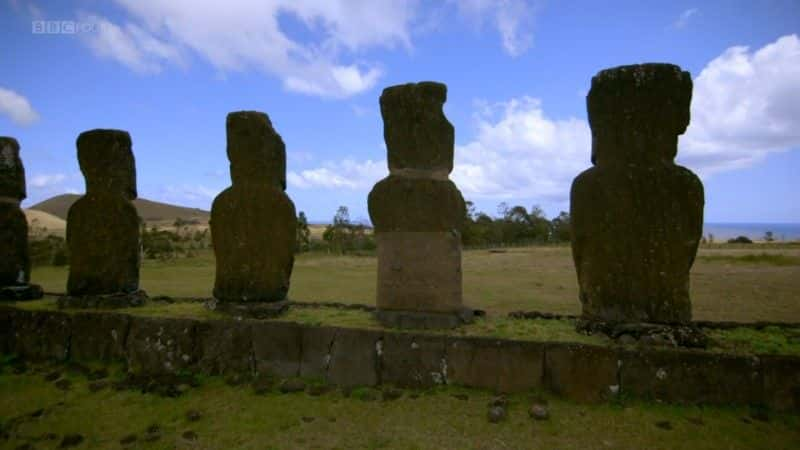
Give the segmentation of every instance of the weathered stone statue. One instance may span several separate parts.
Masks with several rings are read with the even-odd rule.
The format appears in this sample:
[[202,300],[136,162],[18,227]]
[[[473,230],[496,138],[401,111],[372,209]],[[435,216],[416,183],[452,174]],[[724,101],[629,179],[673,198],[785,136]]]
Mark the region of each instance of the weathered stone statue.
[[140,248],[140,220],[132,200],[137,197],[135,165],[130,135],[126,131],[107,129],[96,129],[81,133],[77,140],[79,166],[86,180],[86,194],[75,202],[68,211],[66,236],[70,254],[70,267],[67,285],[67,295],[59,299],[60,307],[116,307],[135,306],[143,304],[146,296],[139,288]]
[[[293,266],[296,234],[296,218],[294,204],[284,191],[286,187],[286,161],[285,146],[280,135],[275,131],[267,115],[261,112],[241,111],[227,115],[227,154],[229,159],[232,185],[215,198],[211,212],[211,230],[216,262],[216,276],[213,294],[219,308],[229,308],[236,304],[250,304],[256,308],[242,308],[241,311],[258,309],[258,302],[281,302],[285,300],[290,286],[290,279]],[[276,306],[275,313],[283,309]]]
[[26,196],[25,176],[23,164],[19,156],[19,143],[12,137],[0,137],[0,300],[23,300],[36,299],[42,297],[42,289],[37,285],[29,285],[30,273],[30,263],[28,251],[28,229],[26,217],[19,204]]
[[473,315],[462,303],[461,243],[460,230],[465,213],[465,204],[460,192],[448,176],[453,167],[454,149],[454,129],[445,116],[442,109],[446,96],[446,85],[434,81],[386,87],[380,98],[390,175],[375,185],[368,197],[369,213],[375,230],[378,252],[377,318],[386,325],[410,328],[452,328]]
[[683,323],[691,321],[691,304],[689,294],[689,275],[702,233],[704,198],[702,183],[693,172],[674,163],[679,135],[683,134],[689,124],[692,83],[689,73],[671,64],[645,64],[619,67],[601,71],[593,79],[587,99],[588,114],[593,138],[591,160],[594,166],[580,174],[573,182],[571,193],[572,249],[577,272],[584,318],[591,321],[622,322]]

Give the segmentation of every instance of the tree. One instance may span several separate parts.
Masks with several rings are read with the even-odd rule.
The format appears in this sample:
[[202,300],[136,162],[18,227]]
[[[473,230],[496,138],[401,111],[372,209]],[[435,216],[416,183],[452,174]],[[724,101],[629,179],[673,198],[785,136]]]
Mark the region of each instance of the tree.
[[569,212],[561,211],[559,215],[551,221],[552,235],[553,240],[560,242],[569,242],[571,239],[571,225]]
[[751,244],[752,244],[752,240],[745,236],[738,236],[738,237],[731,239],[730,239],[726,242],[730,243]]
[[342,254],[350,251],[373,250],[375,247],[375,242],[371,235],[367,235],[367,228],[360,224],[352,224],[350,221],[348,208],[340,205],[333,219],[333,223],[327,226],[323,233],[323,240],[328,243],[330,250]]
[[766,231],[764,236],[764,240],[767,242],[773,242],[774,240],[774,236],[772,231]]
[[296,245],[296,252],[305,252],[309,250],[310,244],[310,231],[305,213],[300,210],[297,220]]
[[323,233],[323,240],[327,242],[331,250],[337,253],[344,253],[349,245],[348,241],[350,237],[349,231],[351,227],[348,208],[345,206],[340,206],[337,210],[332,223],[326,227]]

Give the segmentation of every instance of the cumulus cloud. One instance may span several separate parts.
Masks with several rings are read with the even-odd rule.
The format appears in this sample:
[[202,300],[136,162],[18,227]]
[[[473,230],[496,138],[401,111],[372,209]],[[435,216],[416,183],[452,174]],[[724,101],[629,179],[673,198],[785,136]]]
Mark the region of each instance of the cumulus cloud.
[[528,50],[533,44],[533,35],[531,29],[536,10],[536,2],[530,2],[523,0],[453,0],[461,16],[470,20],[480,27],[486,20],[490,20],[499,33],[504,50],[511,56],[518,56]]
[[33,176],[29,183],[31,187],[38,188],[42,188],[51,187],[58,184],[62,183],[67,178],[66,174],[58,173],[56,174],[40,174]]
[[697,14],[699,10],[696,8],[691,8],[682,12],[678,18],[673,24],[673,27],[679,29],[685,28],[688,24],[691,18]]
[[377,161],[368,160],[364,161],[357,161],[353,159],[346,159],[338,162],[329,162],[320,167],[296,172],[291,170],[287,174],[287,182],[290,186],[301,189],[321,188],[332,189],[343,188],[357,190],[369,189],[378,181],[388,175],[387,160]]
[[0,87],[0,114],[7,116],[13,122],[19,125],[25,126],[33,123],[39,119],[39,115],[32,107],[28,99],[14,91]]
[[81,34],[90,48],[99,56],[113,59],[139,73],[156,73],[161,71],[164,63],[180,63],[184,60],[181,52],[178,48],[160,40],[140,27],[130,23],[121,27],[100,16],[92,15],[87,15],[81,18],[83,22],[92,25],[93,32]]
[[772,152],[778,152],[800,147],[800,88],[800,39],[794,34],[781,37],[774,42],[754,51],[744,46],[731,47],[709,63],[694,80],[694,91],[691,109],[691,124],[680,141],[679,161],[707,175],[715,172],[751,166]]
[[[279,77],[287,90],[325,97],[347,97],[371,88],[383,73],[378,64],[361,61],[357,57],[359,52],[376,47],[412,47],[408,28],[417,2],[332,0],[323,2],[312,0],[233,0],[223,3],[211,0],[178,0],[167,2],[152,0],[115,0],[129,14],[130,22],[121,26],[101,17],[93,16],[102,25],[97,33],[88,35],[88,43],[97,54],[114,59],[139,72],[157,72],[165,62],[180,62],[189,54],[196,55],[223,72],[255,69]],[[287,18],[296,20],[308,29],[306,41],[290,36],[284,23]],[[354,55],[351,62],[342,62],[344,52]]]
[[[707,177],[716,172],[751,166],[771,152],[800,148],[800,91],[796,88],[800,75],[800,39],[790,34],[753,52],[746,47],[732,47],[710,62],[694,80],[694,92],[691,110],[692,122],[685,135],[680,137],[678,162]],[[590,165],[591,133],[586,119],[555,119],[548,116],[541,101],[531,97],[521,97],[494,104],[477,103],[475,118],[478,132],[472,140],[456,147],[454,171],[451,176],[467,198],[518,199],[535,198],[544,202],[567,202],[572,179]],[[386,174],[386,161],[357,161],[349,159],[338,163],[329,163],[322,167],[288,175],[289,184],[298,188],[341,188],[366,190]]]
[[[157,198],[161,201],[180,205],[209,209],[213,200],[224,188],[215,188],[200,184],[196,184],[184,183],[186,184],[167,185],[161,186],[159,190],[146,198]],[[140,191],[140,197],[144,196]]]
[[464,145],[457,146],[454,171],[452,177],[467,196],[479,198],[538,198],[551,201],[564,201],[567,197],[569,184],[575,175],[588,166],[591,141],[590,131],[586,121],[574,118],[559,120],[549,118],[543,110],[541,100],[529,97],[523,97],[509,101],[482,107],[476,118],[479,132],[474,140]]

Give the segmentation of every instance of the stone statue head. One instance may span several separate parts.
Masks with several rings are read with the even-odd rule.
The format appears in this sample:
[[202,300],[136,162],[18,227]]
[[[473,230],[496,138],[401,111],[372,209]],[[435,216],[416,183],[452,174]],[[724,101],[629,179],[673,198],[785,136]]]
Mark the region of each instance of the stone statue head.
[[230,172],[233,185],[252,183],[270,183],[279,186],[282,190],[286,190],[286,154],[284,142],[281,137],[274,129],[269,118],[265,113],[254,111],[240,111],[229,113],[226,120],[227,142],[227,153],[230,164]]
[[451,172],[453,167],[454,149],[454,128],[444,115],[443,108],[447,95],[447,86],[436,82],[421,82],[392,86],[385,89],[380,98],[381,113],[384,123],[384,137],[388,152],[388,162],[390,171],[400,169],[426,170]]
[[80,168],[86,180],[86,194],[99,193],[106,193],[119,194],[130,200],[137,198],[135,161],[132,151],[132,144],[130,135],[126,131],[110,129],[95,129],[81,133],[77,139],[78,157]]
[[587,108],[593,139],[592,162],[596,163],[602,160],[641,161],[673,160],[677,151],[677,136],[684,133],[690,121],[690,105],[692,93],[692,82],[690,74],[676,65],[660,63],[621,66],[601,71],[592,78],[591,88],[587,97]]
[[26,189],[24,168],[21,160],[19,156],[19,145],[15,138],[9,137],[0,137],[0,197],[12,198],[20,201],[26,198]]

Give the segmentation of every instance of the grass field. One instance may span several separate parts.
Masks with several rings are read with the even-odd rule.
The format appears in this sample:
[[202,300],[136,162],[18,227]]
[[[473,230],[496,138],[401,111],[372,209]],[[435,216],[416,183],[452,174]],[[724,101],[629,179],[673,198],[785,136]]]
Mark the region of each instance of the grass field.
[[[758,245],[750,247],[718,245],[701,249],[691,275],[691,289],[694,318],[698,320],[741,321],[800,321],[800,246],[784,245]],[[463,257],[464,297],[466,305],[486,310],[490,315],[502,315],[515,310],[532,310],[576,314],[580,312],[577,283],[568,245],[506,249],[501,253],[484,250],[466,250]],[[337,301],[347,303],[374,304],[376,285],[376,258],[372,256],[341,256],[312,253],[299,255],[296,260],[289,297],[297,301]],[[141,285],[151,296],[164,295],[175,297],[210,297],[214,279],[214,260],[211,251],[204,251],[198,257],[165,262],[144,260],[141,274]],[[40,284],[49,292],[64,292],[68,268],[46,266],[33,268],[32,281]]]
[[[489,392],[450,387],[427,391],[405,391],[398,400],[382,401],[380,391],[355,390],[348,398],[337,390],[317,397],[305,393],[281,394],[275,389],[257,396],[249,386],[230,387],[219,377],[200,378],[200,387],[189,389],[179,398],[168,398],[132,391],[107,388],[91,393],[86,378],[64,367],[38,366],[23,375],[15,375],[8,367],[0,373],[0,389],[4,393],[0,408],[0,422],[10,438],[3,448],[57,448],[67,434],[80,434],[83,440],[76,448],[87,449],[142,448],[147,449],[268,449],[277,448],[334,449],[364,448],[369,449],[509,449],[534,448],[583,449],[792,449],[800,440],[800,416],[755,414],[746,408],[675,406],[624,400],[598,405],[578,405],[536,392],[509,397],[508,419],[495,425],[487,421],[487,404],[493,396]],[[547,402],[551,417],[545,421],[530,420],[527,411],[533,400]],[[65,391],[43,378],[56,370],[71,384]],[[132,435],[136,440],[125,447],[119,441]],[[188,411],[199,412],[199,420],[189,420]],[[112,370],[111,380],[123,376]],[[158,428],[158,433],[148,434],[148,428]],[[373,391],[378,400],[367,401]]]

